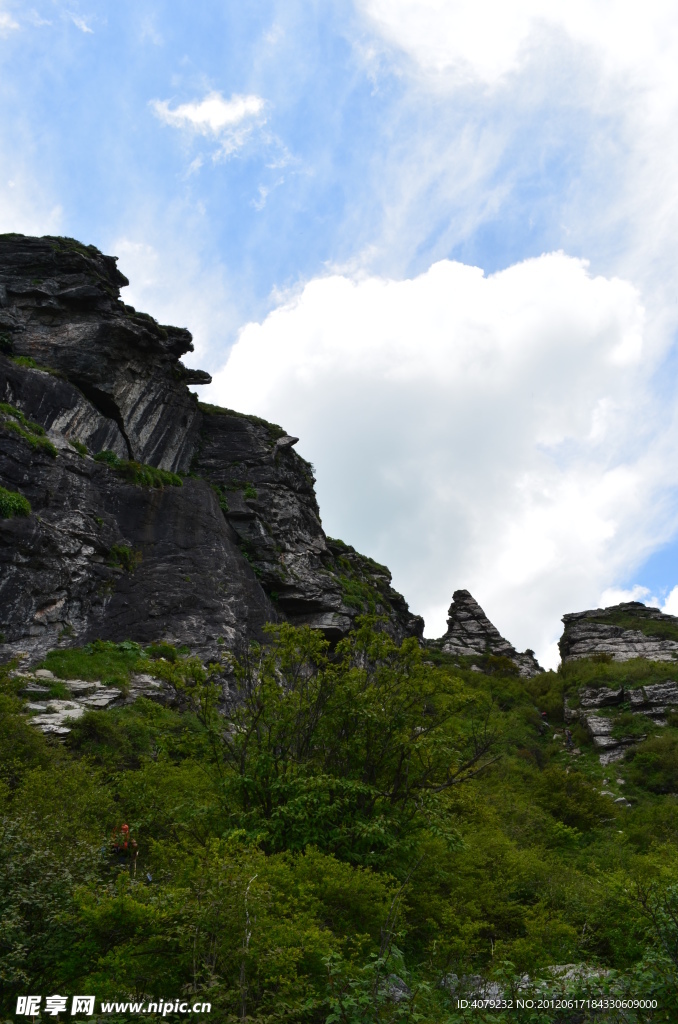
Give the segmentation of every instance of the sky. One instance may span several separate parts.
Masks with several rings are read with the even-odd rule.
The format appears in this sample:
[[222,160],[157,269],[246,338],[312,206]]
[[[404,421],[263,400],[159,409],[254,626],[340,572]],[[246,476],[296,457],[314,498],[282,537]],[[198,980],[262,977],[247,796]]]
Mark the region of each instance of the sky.
[[273,420],[300,439],[297,450],[314,464],[324,528],[392,569],[394,584],[426,621],[426,636],[441,636],[453,590],[468,588],[507,639],[555,667],[561,614],[636,598],[678,615],[678,7],[664,0],[386,0],[200,0],[0,1],[0,231],[70,235],[116,256],[130,282],[124,301],[193,332],[196,350],[187,361],[214,374],[201,398]]

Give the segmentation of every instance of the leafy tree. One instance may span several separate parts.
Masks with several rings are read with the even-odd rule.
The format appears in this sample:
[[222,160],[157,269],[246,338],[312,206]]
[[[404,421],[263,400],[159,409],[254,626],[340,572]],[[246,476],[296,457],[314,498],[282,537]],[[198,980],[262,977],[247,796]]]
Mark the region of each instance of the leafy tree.
[[187,696],[212,737],[213,758],[232,825],[259,839],[266,851],[303,850],[309,843],[357,864],[383,864],[388,857],[411,854],[419,834],[425,829],[437,831],[451,843],[456,839],[442,812],[445,792],[475,776],[490,764],[494,735],[489,725],[490,702],[471,692],[450,671],[428,667],[416,640],[406,640],[399,646],[368,617],[334,651],[316,631],[283,625],[270,629],[272,643],[234,666],[240,696],[225,725],[218,710],[220,691],[215,666],[206,674],[192,658],[157,665],[156,669]]

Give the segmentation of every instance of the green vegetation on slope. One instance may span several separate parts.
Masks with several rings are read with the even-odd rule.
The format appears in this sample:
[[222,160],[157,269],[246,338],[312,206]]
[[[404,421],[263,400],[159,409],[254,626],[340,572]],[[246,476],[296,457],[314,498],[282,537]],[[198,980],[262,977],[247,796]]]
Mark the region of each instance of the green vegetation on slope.
[[49,670],[60,679],[79,679],[89,681],[100,680],[103,684],[128,688],[131,673],[137,670],[143,656],[140,645],[128,640],[118,644],[110,641],[97,640],[83,648],[68,648],[50,651],[40,666]]
[[24,517],[30,515],[31,509],[30,503],[24,496],[19,493],[0,487],[0,518],[11,518],[16,516],[20,516]]
[[182,486],[183,482],[181,477],[177,474],[131,460],[122,460],[111,450],[104,450],[94,455],[94,460],[104,464],[117,471],[128,482],[135,485],[162,488],[166,485],[171,486]]
[[654,636],[660,639],[678,640],[678,622],[672,621],[669,616],[664,616],[660,619],[652,617],[655,610],[642,606],[636,609],[629,610],[625,609],[606,609],[600,616],[596,616],[595,621],[620,627],[625,630],[635,630],[649,636]]
[[23,413],[8,403],[0,403],[0,426],[5,430],[19,436],[34,449],[44,451],[52,457],[57,457],[57,449],[45,435],[45,431],[42,426],[27,419]]
[[286,436],[286,431],[280,426],[255,415],[242,413],[234,410],[199,401],[197,406],[205,413],[215,415],[221,415],[234,416],[241,419],[245,419],[256,425],[264,427],[267,431],[271,440],[277,440],[278,438]]
[[[63,746],[34,732],[20,713],[19,682],[0,672],[0,947],[1,1007],[9,1016],[25,991],[96,993],[99,998],[135,999],[184,994],[212,1002],[212,1020],[264,1024],[496,1021],[670,1021],[678,1012],[678,802],[672,795],[678,730],[670,724],[626,761],[605,769],[582,732],[578,756],[563,744],[562,701],[570,669],[524,681],[495,658],[482,674],[456,665],[439,651],[434,659],[410,640],[398,647],[368,619],[333,651],[315,632],[283,626],[234,666],[230,684],[240,695],[226,724],[219,711],[224,694],[221,671],[166,645],[100,644],[48,654],[45,664],[62,677],[146,670],[166,679],[179,694],[176,711],[140,699],[132,706],[81,717]],[[658,999],[658,1009],[579,1010],[461,1008],[453,986],[473,975],[496,979],[510,998],[523,975],[553,986],[552,966],[577,963],[600,973],[578,988]],[[109,836],[128,823],[139,857],[114,851]],[[631,809],[617,806],[608,791],[629,796]],[[581,673],[609,667],[591,662]]]

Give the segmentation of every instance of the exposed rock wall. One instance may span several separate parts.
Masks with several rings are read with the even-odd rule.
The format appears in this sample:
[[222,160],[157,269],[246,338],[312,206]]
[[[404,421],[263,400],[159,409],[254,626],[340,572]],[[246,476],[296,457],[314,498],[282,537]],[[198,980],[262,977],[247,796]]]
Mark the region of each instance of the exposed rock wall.
[[314,489],[313,467],[293,450],[298,439],[285,434],[281,428],[256,418],[201,404],[203,416],[200,438],[192,463],[193,470],[214,484],[226,517],[238,537],[242,549],[277,608],[290,622],[310,624],[335,639],[348,631],[358,613],[370,612],[387,616],[395,636],[422,635],[424,620],[411,614],[402,596],[392,589],[389,570],[356,552],[350,546],[327,539],[322,527]]
[[635,658],[643,658],[654,661],[673,661],[678,658],[678,617],[666,615],[660,611],[637,602],[626,602],[612,607],[567,614],[563,616],[564,629],[559,645],[562,661],[566,661],[606,654],[616,661],[625,661]]
[[36,657],[70,637],[80,643],[99,637],[119,640],[129,637],[144,642],[163,636],[216,655],[219,636],[233,646],[277,616],[248,562],[242,556],[236,536],[224,518],[214,492],[205,481],[186,479],[182,487],[148,488],[129,483],[108,466],[83,457],[64,444],[55,459],[41,449],[32,450],[21,437],[0,437],[0,480],[7,489],[19,491],[31,502],[32,515],[0,520],[0,626],[5,638],[5,651],[25,651]]
[[186,330],[160,326],[152,317],[138,313],[119,299],[119,289],[129,282],[116,268],[116,260],[69,239],[4,236],[0,238],[0,330],[6,352],[32,358],[38,364],[61,372],[105,418],[113,420],[125,441],[126,457],[173,471],[187,470],[200,423],[196,400],[188,391],[184,383],[207,383],[210,375],[185,369],[179,357],[192,349],[191,334]]
[[454,592],[448,615],[447,631],[437,644],[443,651],[460,656],[483,656],[489,654],[510,659],[517,667],[521,675],[530,676],[542,671],[532,652],[518,653],[510,643],[504,639],[469,592],[465,590],[459,590]]
[[[315,497],[312,467],[294,451],[295,440],[278,427],[254,417],[200,405],[186,384],[208,382],[208,374],[184,368],[178,357],[192,348],[189,331],[160,325],[119,301],[119,288],[127,283],[111,258],[69,239],[0,237],[0,403],[0,486],[27,497],[33,512],[26,518],[0,519],[0,631],[4,654],[22,650],[36,658],[58,643],[82,643],[92,639],[176,640],[209,657],[218,654],[220,640],[233,647],[260,635],[264,623],[283,619],[319,628],[333,640],[345,634],[363,611],[384,615],[393,636],[422,635],[424,620],[411,614],[402,596],[392,589],[389,570],[324,534]],[[137,462],[184,475],[171,486],[146,486]],[[112,452],[126,465],[98,463],[93,454]],[[21,416],[39,426],[24,428]]]

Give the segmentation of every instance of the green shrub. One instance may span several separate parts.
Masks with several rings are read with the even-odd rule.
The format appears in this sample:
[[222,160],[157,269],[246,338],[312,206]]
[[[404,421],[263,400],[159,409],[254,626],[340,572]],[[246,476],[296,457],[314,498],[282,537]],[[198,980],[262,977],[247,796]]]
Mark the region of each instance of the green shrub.
[[344,575],[340,575],[339,580],[343,602],[349,607],[365,613],[374,613],[376,609],[376,599],[379,595],[377,591],[367,583],[356,577],[351,577]]
[[24,496],[19,493],[0,487],[0,518],[11,518],[15,516],[28,516],[31,512],[31,507],[29,502]]
[[550,766],[542,773],[540,790],[538,794],[539,803],[565,825],[584,831],[594,828],[610,817],[610,806],[608,800],[600,795],[590,781],[580,771],[566,772],[557,766]]
[[85,456],[89,454],[89,450],[87,446],[83,443],[78,440],[72,439],[68,441],[72,448],[82,456]]
[[121,461],[115,452],[111,450],[102,450],[94,455],[94,461],[105,464],[113,468],[117,468],[119,466]]
[[257,491],[251,483],[247,482],[243,491],[243,497],[246,499],[251,499],[253,500],[257,498]]
[[146,648],[144,653],[148,658],[157,660],[164,659],[168,662],[173,663],[177,661],[179,653],[174,645],[167,642],[160,641],[150,645]]
[[217,497],[220,507],[223,513],[226,514],[230,511],[224,488],[220,485],[215,483],[211,484],[212,489]]
[[108,565],[121,567],[124,571],[133,573],[142,559],[141,553],[133,549],[126,545],[119,545],[115,544],[110,550],[108,556]]
[[626,756],[626,760],[629,764],[628,779],[637,785],[656,793],[678,792],[678,736],[672,732],[666,734],[655,736],[629,751]]
[[16,356],[11,359],[15,364],[22,367],[33,368],[37,368],[37,364],[33,358],[28,356]]
[[613,739],[621,739],[627,737],[633,737],[646,736],[655,729],[654,723],[644,715],[635,714],[630,711],[626,710],[615,716],[612,732]]

